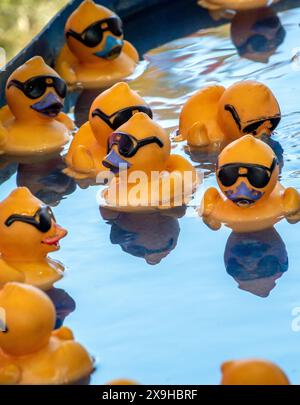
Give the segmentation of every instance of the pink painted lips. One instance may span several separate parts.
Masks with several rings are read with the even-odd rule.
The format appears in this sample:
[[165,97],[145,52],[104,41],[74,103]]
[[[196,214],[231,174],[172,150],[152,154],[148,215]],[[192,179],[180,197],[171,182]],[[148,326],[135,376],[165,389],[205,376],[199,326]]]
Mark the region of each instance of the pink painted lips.
[[41,242],[44,244],[58,248],[59,248],[59,241],[67,235],[67,230],[56,224],[55,225],[55,235],[51,237],[46,238]]

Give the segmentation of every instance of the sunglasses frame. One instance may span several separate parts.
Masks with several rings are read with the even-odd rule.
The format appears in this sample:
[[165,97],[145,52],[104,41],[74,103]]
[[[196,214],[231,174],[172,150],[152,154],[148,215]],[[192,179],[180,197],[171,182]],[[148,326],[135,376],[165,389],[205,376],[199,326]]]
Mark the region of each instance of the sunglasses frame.
[[[113,34],[119,37],[123,35],[123,24],[121,19],[117,16],[112,16],[110,17],[96,21],[95,22],[91,24],[80,33],[77,32],[71,29],[70,29],[65,33],[66,39],[70,36],[77,40],[89,48],[94,48],[100,44],[103,39],[103,33],[107,31],[109,31]],[[83,35],[85,35],[87,31],[96,25],[100,25],[101,30],[102,34],[101,38],[97,44],[93,45],[88,44],[84,38],[83,39]],[[115,20],[119,22],[120,26],[120,32],[122,32],[118,35],[113,32],[112,31],[109,26],[109,21],[112,21],[110,20]],[[107,23],[107,26],[104,30],[101,26],[102,23]]]
[[[109,136],[108,140],[107,153],[109,153],[114,145],[118,145],[118,150],[121,156],[128,158],[133,157],[141,147],[145,146],[152,143],[156,143],[161,149],[164,145],[163,142],[158,138],[155,136],[148,137],[140,140],[137,139],[133,136],[127,133],[123,132],[114,132]],[[130,152],[126,153],[120,151],[119,144],[120,138],[121,136],[125,136],[130,138],[135,144]],[[114,137],[118,137],[118,139],[113,140],[111,144],[110,143],[110,139]]]
[[[56,222],[55,216],[54,215],[50,207],[45,205],[42,205],[33,216],[24,215],[18,214],[14,214],[7,218],[5,222],[5,226],[10,227],[15,222],[22,222],[30,225],[34,227],[41,232],[44,233],[48,232],[51,228],[52,224],[52,221]],[[41,224],[41,215],[45,215],[45,214],[50,217],[49,218],[50,222],[46,227]],[[35,220],[37,215],[39,217],[39,221]]]
[[94,110],[91,114],[93,118],[97,116],[100,118],[114,131],[126,122],[129,120],[124,121],[121,125],[116,126],[112,121],[111,123],[111,119],[115,117],[119,114],[126,111],[130,110],[133,112],[132,116],[133,116],[135,112],[134,111],[138,112],[142,112],[146,114],[152,119],[153,117],[153,113],[150,107],[146,105],[135,105],[137,106],[133,106],[127,107],[117,111],[110,115],[106,115],[103,111],[98,108]]
[[[217,167],[217,176],[219,180],[224,187],[230,187],[234,184],[235,184],[238,179],[238,178],[242,177],[247,178],[247,179],[252,186],[259,189],[262,188],[266,187],[269,182],[276,165],[278,165],[278,161],[276,157],[274,157],[272,163],[270,167],[267,167],[263,165],[247,163],[231,163],[223,165],[219,167]],[[266,183],[266,185],[259,187],[256,185],[252,184],[248,177],[248,172],[244,174],[242,174],[238,173],[238,175],[234,181],[229,185],[225,185],[221,180],[219,176],[220,171],[227,168],[228,167],[230,167],[239,169],[243,168],[244,169],[259,168],[269,172],[270,175],[268,183]]]
[[255,133],[258,128],[265,122],[270,121],[272,125],[271,131],[274,131],[277,126],[278,126],[281,119],[281,117],[280,113],[275,115],[272,117],[267,117],[257,120],[248,121],[244,127],[242,127],[242,122],[240,118],[238,113],[233,105],[229,104],[225,104],[224,109],[230,113],[235,122],[239,129],[240,130],[245,134],[251,134],[256,135]]
[[[55,91],[59,96],[60,97],[64,99],[66,97],[67,91],[67,86],[65,81],[61,78],[56,76],[48,75],[38,75],[40,76],[35,76],[29,79],[24,82],[19,81],[15,79],[10,80],[10,81],[7,86],[8,90],[11,86],[14,86],[23,92],[25,96],[31,99],[36,99],[40,98],[44,94],[48,87],[53,87]],[[33,97],[29,93],[27,89],[26,91],[26,87],[32,80],[43,79],[45,80],[45,88],[43,92],[38,96]],[[54,83],[58,81],[63,82],[64,84],[64,90],[62,94],[61,94],[57,91],[57,87]],[[51,82],[47,83],[47,80],[50,80],[51,78]]]

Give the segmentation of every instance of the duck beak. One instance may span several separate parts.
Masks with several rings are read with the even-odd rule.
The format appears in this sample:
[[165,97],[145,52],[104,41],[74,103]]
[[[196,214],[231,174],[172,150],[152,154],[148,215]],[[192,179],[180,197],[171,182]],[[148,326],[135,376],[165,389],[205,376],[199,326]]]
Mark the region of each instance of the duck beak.
[[237,190],[227,190],[226,189],[225,194],[229,200],[230,200],[239,206],[248,206],[253,204],[261,198],[264,194],[264,193],[257,190],[248,188],[248,186],[243,182],[235,189]]
[[62,228],[60,225],[56,224],[55,225],[55,234],[54,236],[45,238],[42,242],[44,244],[55,247],[55,248],[59,248],[59,241],[64,238],[67,234],[68,233],[66,229]]
[[115,38],[115,37],[109,35],[106,39],[105,43],[101,51],[98,51],[94,53],[95,56],[109,60],[113,60],[117,58],[120,54],[122,52],[123,44],[123,40]]
[[45,95],[41,100],[31,106],[31,108],[39,113],[51,118],[53,118],[57,116],[61,111],[63,107],[63,104],[60,98],[51,92]]
[[114,174],[118,174],[119,172],[123,170],[127,170],[132,166],[130,163],[123,159],[112,149],[102,162],[103,166],[107,168],[113,172]]

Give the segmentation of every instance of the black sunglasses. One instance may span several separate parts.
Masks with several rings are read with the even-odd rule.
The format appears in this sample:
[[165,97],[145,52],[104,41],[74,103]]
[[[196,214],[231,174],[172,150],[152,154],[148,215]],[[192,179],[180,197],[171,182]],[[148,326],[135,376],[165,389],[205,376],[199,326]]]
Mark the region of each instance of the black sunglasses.
[[67,91],[67,86],[64,80],[59,77],[53,76],[36,76],[31,78],[24,82],[21,82],[17,80],[13,79],[9,82],[7,88],[14,86],[21,90],[28,98],[32,99],[36,99],[42,96],[46,91],[48,87],[53,87],[58,95],[62,98],[65,98]]
[[109,31],[116,36],[123,36],[123,29],[122,22],[120,18],[116,16],[96,21],[86,28],[83,32],[79,33],[76,32],[71,29],[66,32],[66,39],[70,36],[74,38],[86,46],[92,48],[97,46],[101,42],[103,38],[103,34],[105,31]]
[[22,222],[33,226],[41,232],[44,233],[48,232],[51,228],[52,224],[52,221],[56,222],[54,215],[50,207],[46,206],[42,206],[38,210],[34,216],[30,216],[15,214],[11,215],[5,222],[5,226],[9,227],[15,222]]
[[121,132],[114,132],[109,136],[108,141],[108,149],[107,153],[109,153],[114,144],[118,146],[118,151],[122,157],[123,156],[129,158],[135,155],[140,148],[147,145],[152,143],[156,143],[161,149],[164,144],[160,139],[154,136],[145,138],[140,140],[138,140],[133,136],[129,134]]
[[256,132],[259,127],[267,121],[271,121],[271,131],[274,131],[275,129],[278,125],[281,119],[281,115],[279,114],[276,115],[272,117],[266,117],[262,119],[258,120],[248,121],[246,126],[242,127],[242,124],[239,116],[237,111],[236,111],[235,107],[227,103],[224,107],[226,111],[230,112],[236,124],[241,131],[245,134],[251,134],[256,135]]
[[256,53],[260,53],[272,51],[272,50],[277,48],[282,42],[285,36],[285,31],[282,26],[276,34],[275,38],[269,39],[261,34],[257,34],[253,35],[247,39],[244,43],[237,46],[238,52],[240,56],[244,55],[249,52],[251,53],[255,52]]
[[110,115],[106,115],[104,112],[99,109],[95,109],[92,113],[92,117],[98,116],[100,118],[113,130],[115,130],[128,121],[134,114],[138,112],[142,112],[148,115],[152,120],[153,114],[151,108],[147,106],[143,105],[139,105],[135,106],[131,106],[117,111]]
[[[217,171],[217,175],[222,185],[226,187],[229,187],[236,183],[237,179],[241,177],[247,178],[249,182],[253,187],[258,188],[262,188],[266,187],[270,180],[272,174],[278,162],[275,157],[270,168],[262,165],[241,163],[237,163],[227,164],[220,167]],[[247,169],[247,172],[243,174],[240,173],[240,168]]]

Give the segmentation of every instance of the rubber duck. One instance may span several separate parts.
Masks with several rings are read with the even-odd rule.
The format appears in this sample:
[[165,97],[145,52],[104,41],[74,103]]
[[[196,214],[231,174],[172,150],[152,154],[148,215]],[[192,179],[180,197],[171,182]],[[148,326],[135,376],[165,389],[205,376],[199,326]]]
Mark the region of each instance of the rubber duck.
[[280,20],[275,11],[271,8],[266,7],[258,9],[237,12],[231,22],[231,39],[240,56],[257,62],[268,63],[270,57],[275,53],[277,48],[282,44],[285,38],[286,32],[282,25]]
[[57,59],[56,65],[56,69],[61,76],[71,85],[79,83],[85,87],[107,87],[116,82],[132,74],[139,60],[139,56],[135,48],[128,42],[123,39],[123,28],[121,19],[115,13],[101,5],[96,4],[91,0],[85,0],[80,5],[70,16],[67,21],[65,27],[65,31],[66,43],[63,47]]
[[150,108],[146,103],[135,91],[131,90],[127,83],[121,82],[116,84],[96,97],[91,106],[89,114],[89,119],[79,130],[75,135],[65,159],[68,167],[64,172],[75,179],[95,178],[99,172],[105,170],[102,161],[107,153],[107,143],[109,135],[116,130],[137,112],[143,112],[147,114],[152,118],[152,112]]
[[276,365],[268,361],[259,359],[248,359],[244,360],[227,361],[221,365],[222,377],[221,384],[224,385],[290,385],[290,382],[284,372]]
[[194,167],[185,159],[178,155],[170,155],[170,139],[164,129],[152,120],[149,116],[142,112],[138,112],[123,125],[110,135],[108,139],[108,152],[101,163],[114,174],[109,185],[102,193],[106,206],[117,211],[144,211],[160,209],[168,209],[184,205],[190,200],[191,196],[198,184],[198,176]]
[[105,385],[140,385],[139,383],[133,380],[127,379],[121,378],[123,379],[116,379],[106,383]]
[[288,254],[284,242],[276,230],[273,227],[263,231],[250,233],[231,233],[227,241],[224,256],[224,260],[227,273],[235,279],[240,289],[251,293],[257,296],[264,298],[268,297],[271,291],[276,285],[276,280],[280,278],[288,269]]
[[260,8],[267,6],[268,7],[275,4],[281,0],[198,0],[198,5],[208,9],[212,17],[216,20],[223,18],[232,18],[234,12],[242,10],[247,11]]
[[55,261],[46,256],[48,253],[57,251],[60,247],[59,242],[68,232],[57,224],[51,209],[33,196],[26,187],[18,187],[7,198],[0,202],[0,286],[9,281],[16,281],[28,283],[45,290],[50,289],[56,281],[62,278],[64,268],[61,263]]
[[211,145],[219,145],[223,143],[227,143],[239,138],[246,134],[251,134],[257,137],[270,136],[280,122],[281,116],[279,105],[275,97],[269,88],[265,85],[259,82],[253,81],[241,81],[232,85],[227,89],[220,85],[211,85],[200,90],[190,97],[181,110],[179,124],[179,135],[174,139],[177,141],[187,140],[189,146],[204,147]]
[[66,84],[53,69],[44,62],[43,58],[37,56],[32,58],[13,72],[7,80],[6,89],[6,97],[7,105],[0,109],[0,152],[4,154],[16,156],[31,155],[41,155],[55,153],[59,152],[70,139],[71,132],[74,128],[73,122],[67,115],[62,112],[63,104],[67,89]]
[[176,246],[180,230],[178,218],[184,215],[186,210],[181,207],[178,209],[148,213],[118,212],[111,211],[101,207],[100,211],[102,218],[106,220],[111,226],[110,239],[112,244],[119,244],[123,251],[136,257],[142,258],[150,265],[156,265],[172,251]]
[[35,385],[53,385],[74,383],[89,375],[93,369],[93,361],[85,348],[75,341],[72,331],[66,327],[62,327],[54,331],[55,319],[55,309],[50,299],[46,294],[35,287],[15,282],[9,282],[0,291],[0,306],[4,311],[5,315],[4,324],[4,331],[0,333],[0,384]]
[[269,228],[285,217],[289,222],[294,223],[300,219],[300,196],[297,190],[290,187],[286,189],[278,182],[279,167],[275,154],[267,144],[251,135],[244,136],[225,147],[219,156],[216,175],[221,192],[212,187],[205,192],[199,212],[206,224],[212,229],[216,230],[220,228],[222,223],[229,227],[236,232],[254,232]]

